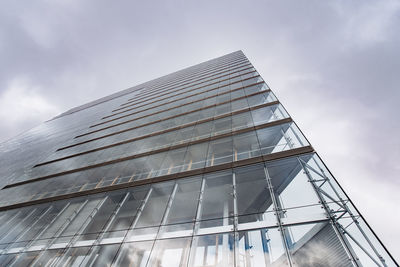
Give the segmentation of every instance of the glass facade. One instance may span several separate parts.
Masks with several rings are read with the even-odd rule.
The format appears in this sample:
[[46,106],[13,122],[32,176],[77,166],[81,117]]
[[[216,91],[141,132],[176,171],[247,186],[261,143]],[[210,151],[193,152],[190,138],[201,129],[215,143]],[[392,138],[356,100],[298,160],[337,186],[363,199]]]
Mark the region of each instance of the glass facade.
[[128,89],[68,111],[17,137],[0,145],[1,178],[0,203],[0,266],[239,266],[398,266],[394,260],[367,224],[270,89],[242,52],[238,51],[188,68]]

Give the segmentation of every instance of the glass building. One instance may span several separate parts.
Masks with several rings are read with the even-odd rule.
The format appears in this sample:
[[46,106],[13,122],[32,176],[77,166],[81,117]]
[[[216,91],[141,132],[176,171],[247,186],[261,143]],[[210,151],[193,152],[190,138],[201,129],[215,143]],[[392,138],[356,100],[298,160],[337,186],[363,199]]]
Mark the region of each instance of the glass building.
[[0,145],[0,266],[179,266],[235,266],[239,267],[268,266],[396,266],[397,264],[373,232],[265,82],[242,52],[237,51],[122,91],[68,111],[11,140]]

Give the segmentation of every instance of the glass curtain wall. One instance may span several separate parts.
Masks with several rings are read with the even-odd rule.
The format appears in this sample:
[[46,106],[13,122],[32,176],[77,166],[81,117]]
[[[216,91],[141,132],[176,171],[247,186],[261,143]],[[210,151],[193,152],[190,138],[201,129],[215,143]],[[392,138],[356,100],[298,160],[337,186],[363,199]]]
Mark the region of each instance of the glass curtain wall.
[[0,266],[172,266],[210,267],[215,266],[258,267],[283,266],[398,266],[394,260],[367,224],[270,89],[241,51],[238,51],[188,68],[128,89],[107,97],[70,110],[17,138],[0,146],[1,173],[0,208]]

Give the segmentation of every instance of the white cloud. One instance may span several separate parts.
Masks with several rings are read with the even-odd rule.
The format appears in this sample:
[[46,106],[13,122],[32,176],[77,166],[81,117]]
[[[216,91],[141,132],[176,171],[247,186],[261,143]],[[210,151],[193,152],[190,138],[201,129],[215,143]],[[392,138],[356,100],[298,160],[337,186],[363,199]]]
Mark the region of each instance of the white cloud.
[[40,87],[33,85],[26,79],[22,78],[18,78],[10,82],[8,86],[0,96],[0,120],[2,123],[1,139],[3,140],[16,133],[12,132],[16,130],[20,132],[27,130],[41,122],[45,121],[58,114],[60,110],[46,99],[40,92]]
[[360,46],[370,45],[386,41],[391,38],[390,27],[393,26],[393,21],[399,13],[400,9],[400,1],[394,0],[387,1],[373,1],[360,6],[355,6],[352,8],[345,9],[342,7],[347,5],[336,5],[336,9],[345,21],[344,29],[348,42],[356,44]]

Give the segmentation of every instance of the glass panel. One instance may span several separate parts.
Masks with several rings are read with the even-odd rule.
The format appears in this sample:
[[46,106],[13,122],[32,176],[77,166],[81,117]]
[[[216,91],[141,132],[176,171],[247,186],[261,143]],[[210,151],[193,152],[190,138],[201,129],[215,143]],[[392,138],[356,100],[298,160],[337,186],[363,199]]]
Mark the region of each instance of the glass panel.
[[294,124],[285,123],[280,125],[266,128],[260,129],[256,131],[260,145],[262,154],[265,155],[273,153],[291,149],[303,146],[308,145],[308,144],[297,129]]
[[21,255],[19,254],[2,254],[4,255],[0,255],[0,265],[3,266],[9,266],[16,260],[18,255]]
[[144,227],[155,226],[160,224],[173,187],[173,182],[169,182],[165,183],[154,184],[151,188],[151,192],[150,196],[145,205],[136,225],[137,228]]
[[55,220],[46,228],[44,233],[43,233],[39,236],[35,237],[38,239],[32,244],[35,245],[42,245],[47,244],[50,240],[50,238],[54,236],[58,231],[62,229],[62,227],[65,223],[69,221],[69,218],[73,218],[74,212],[78,212],[78,209],[84,205],[84,203],[82,202],[76,201],[75,203],[67,204],[65,209],[63,209],[61,213],[57,215],[58,216],[54,218]]
[[195,219],[198,200],[201,184],[201,177],[193,177],[195,178],[177,180],[177,187],[171,203],[171,207],[166,215],[167,216],[164,220],[164,224],[173,224],[178,223],[191,222]]
[[19,224],[30,212],[28,209],[21,209],[15,214],[14,214],[8,219],[7,224],[3,225],[0,226],[0,236],[4,236],[11,230]]
[[127,243],[123,244],[112,266],[123,266],[138,267],[142,267],[146,266],[154,241],[146,241],[142,242],[137,242]]
[[248,104],[250,107],[263,104],[266,103],[274,101],[270,94],[270,92],[266,92],[268,93],[263,93],[251,96],[247,98]]
[[150,187],[148,186],[141,187],[137,187],[130,189],[128,198],[124,204],[116,215],[111,224],[108,231],[115,231],[128,229],[131,225],[134,219],[138,209],[141,205]]
[[157,227],[136,228],[128,231],[126,239],[125,241],[131,242],[136,241],[140,241],[151,240],[155,239],[159,230],[159,226],[155,226]]
[[276,228],[264,229],[249,231],[244,231],[238,232],[236,267],[256,267],[279,266],[288,266],[288,262],[286,256],[280,232]]
[[198,266],[219,266],[223,267],[228,266],[234,266],[234,238],[233,234],[217,234],[215,235],[197,236],[193,238],[193,240],[190,252],[189,266],[193,267]]
[[257,109],[251,111],[251,114],[255,125],[265,124],[266,123],[282,119],[287,118],[289,117],[287,113],[286,113],[281,105],[272,105],[274,106],[270,106]]
[[262,84],[258,84],[250,86],[245,88],[246,95],[248,95],[259,92],[260,91],[266,90],[268,89],[265,83],[260,83]]
[[208,148],[208,142],[188,146],[185,156],[184,162],[183,164],[182,171],[188,171],[194,169],[204,168],[206,161],[207,152]]
[[40,252],[38,251],[34,252],[31,252],[18,254],[13,262],[12,266],[20,267],[24,267],[29,266],[35,261]]
[[72,248],[68,250],[65,254],[63,253],[55,256],[54,260],[52,262],[53,266],[80,266],[80,265],[88,254],[90,249],[90,247],[82,247],[78,248]]
[[192,236],[193,234],[194,223],[190,222],[192,223],[185,223],[173,224],[162,226],[160,228],[157,239],[167,238],[171,238],[182,237]]
[[78,216],[76,216],[72,222],[68,224],[68,227],[62,232],[61,237],[57,239],[56,243],[63,242],[69,242],[73,236],[81,230],[83,230],[82,228],[91,218],[89,217],[94,210],[97,206],[102,201],[104,197],[102,198],[97,197],[96,199],[92,199],[88,201],[86,205],[80,210]]
[[216,120],[214,122],[212,133],[212,135],[217,135],[226,133],[230,133],[232,128],[232,121],[231,116]]
[[122,200],[126,193],[124,192],[119,192],[115,193],[110,193],[103,205],[102,205],[100,209],[96,214],[94,218],[90,221],[88,225],[82,233],[82,235],[88,234],[91,233],[99,233],[103,228],[106,224],[113,212],[116,207],[120,202]]
[[216,173],[208,174],[204,176],[205,181],[205,185],[204,192],[202,198],[201,206],[199,206],[201,218],[202,220],[207,219],[221,218],[226,217],[233,216],[233,200],[232,171],[225,171]]
[[193,135],[192,140],[197,140],[203,138],[209,137],[211,133],[211,130],[213,126],[213,121],[209,121],[211,122],[202,123],[198,124],[195,126]]
[[238,168],[234,170],[236,183],[236,193],[237,199],[238,215],[252,214],[257,213],[263,213],[267,211],[272,211],[273,203],[270,195],[263,164],[259,164],[246,167]]
[[200,221],[196,222],[195,227],[195,235],[200,235],[217,233],[226,232],[230,232],[234,231],[234,217],[222,217],[224,218],[213,219]]
[[146,266],[150,267],[157,266],[170,267],[187,266],[189,251],[191,240],[191,238],[177,238],[175,239],[171,239],[157,240],[151,253],[149,262]]
[[[368,226],[362,218],[357,216],[358,217],[357,221],[365,236],[363,234],[354,222],[349,217],[343,218],[340,222],[344,228],[345,226],[348,233],[345,236],[356,256],[359,260],[363,266],[377,266],[377,263],[383,265],[382,263],[367,240],[368,239],[374,247],[379,254],[385,261],[386,266],[397,266],[395,264],[376,238],[375,236]],[[357,242],[356,244],[353,238],[354,238]],[[368,252],[370,256],[367,255]],[[360,244],[362,247],[361,249]],[[366,252],[364,250],[368,251]]]
[[32,226],[48,208],[44,208],[43,206],[41,207],[32,208],[28,210],[26,208],[26,211],[30,211],[27,213],[23,212],[24,216],[23,218],[19,218],[19,221],[16,221],[12,224],[10,226],[7,231],[0,236],[1,242],[2,243],[8,243],[16,241],[20,237],[22,233]]
[[253,131],[251,132],[243,133],[238,135],[234,135],[233,138],[233,143],[234,161],[242,160],[250,158],[259,156],[261,155],[257,137],[255,132]]
[[249,128],[253,126],[253,122],[252,117],[250,112],[244,112],[246,113],[242,113],[232,116],[232,131],[236,131],[245,128]]
[[120,244],[117,244],[113,245],[109,245],[97,246],[93,247],[85,258],[81,265],[84,266],[110,266],[113,261],[118,250],[120,246]]
[[304,221],[319,219],[326,219],[326,215],[323,208],[319,203],[319,200],[315,191],[311,184],[308,182],[308,178],[304,172],[296,156],[291,158],[266,163],[266,165],[272,184],[278,207],[277,208],[283,211],[280,214],[284,223]]
[[55,263],[64,253],[63,249],[58,250],[56,249],[50,249],[52,250],[47,250],[42,253],[41,256],[37,257],[35,261],[35,266],[48,266],[53,262]]
[[293,261],[298,266],[352,266],[351,262],[348,257],[340,241],[331,225],[328,223],[318,223],[301,225],[286,227],[284,229],[285,239]]
[[282,132],[284,132],[289,128],[289,124],[285,124],[277,126],[260,129],[256,131],[260,145],[261,151],[263,155],[271,154],[271,153],[280,151],[285,150],[290,148],[288,144],[282,135]]
[[230,136],[228,137],[219,139],[211,141],[209,145],[207,160],[207,162],[206,166],[211,166],[232,162],[232,137]]
[[159,166],[160,170],[158,174],[159,176],[163,175],[167,175],[171,174],[176,173],[182,168],[183,163],[187,148],[188,147],[183,147],[185,148],[176,149],[168,151],[168,152],[161,166],[157,165],[153,166],[156,168]]

